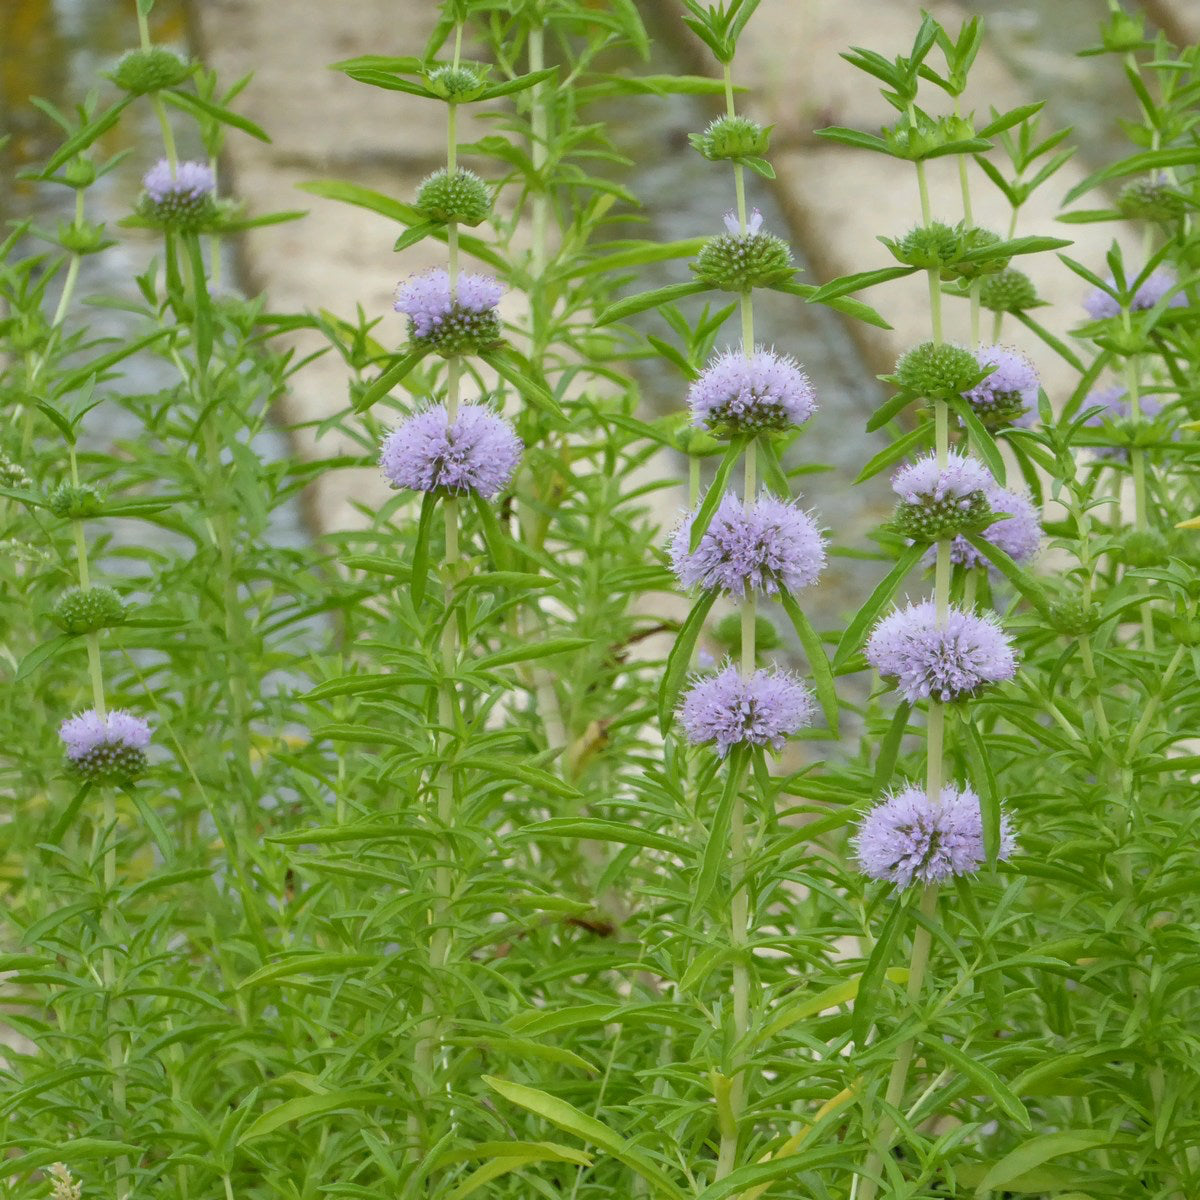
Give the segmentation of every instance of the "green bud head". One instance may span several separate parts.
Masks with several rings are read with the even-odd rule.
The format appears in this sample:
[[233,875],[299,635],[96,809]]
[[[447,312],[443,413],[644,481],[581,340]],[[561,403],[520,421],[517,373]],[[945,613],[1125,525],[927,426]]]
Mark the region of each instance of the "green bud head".
[[993,312],[1020,312],[1035,306],[1039,303],[1035,287],[1031,279],[1023,272],[1011,268],[983,277],[980,289],[980,305]]
[[951,344],[926,342],[906,352],[898,362],[895,373],[900,385],[906,392],[931,399],[944,399],[959,395],[975,385],[982,373],[974,354],[962,347]]
[[48,506],[56,517],[74,519],[82,519],[96,515],[102,511],[102,496],[96,488],[88,484],[78,485],[64,483],[57,486],[47,499]]
[[96,587],[88,589],[71,588],[59,600],[52,614],[55,621],[67,634],[86,634],[122,624],[126,616],[125,606],[116,592],[106,587]]
[[193,69],[189,63],[171,51],[160,47],[128,51],[118,63],[110,77],[117,86],[135,95],[142,95],[177,86],[189,77]]
[[484,89],[484,82],[478,73],[471,69],[465,67],[441,66],[427,76],[427,83],[431,91],[443,99],[454,103],[472,99]]
[[746,117],[725,115],[714,120],[702,134],[689,135],[689,141],[705,158],[712,161],[727,160],[737,160],[748,157],[764,157],[768,150],[770,129]]
[[898,243],[888,243],[895,257],[901,262],[921,268],[941,268],[954,261],[958,254],[959,240],[955,230],[942,222],[933,222],[927,226],[914,228]]
[[452,174],[444,168],[429,176],[421,185],[416,200],[416,207],[426,219],[433,221],[456,222],[473,227],[485,220],[491,212],[491,198],[486,183],[471,170],[459,170]]
[[1146,219],[1168,224],[1178,221],[1186,212],[1186,202],[1184,194],[1171,186],[1163,178],[1150,178],[1129,183],[1123,188],[1118,197],[1117,206],[1122,215],[1130,219]]
[[949,496],[940,500],[928,496],[920,503],[901,502],[897,507],[893,522],[898,531],[914,541],[932,542],[966,533],[974,533],[983,528],[992,511],[987,499],[981,490],[966,496]]
[[976,227],[960,229],[958,258],[943,271],[943,278],[947,280],[957,278],[970,280],[999,273],[1007,268],[1010,262],[1010,257],[995,257],[982,262],[972,261],[963,261],[962,255],[997,244],[1002,240],[999,235],[992,231]]
[[691,269],[709,286],[728,292],[746,293],[757,287],[767,287],[791,278],[793,271],[791,251],[783,240],[771,234],[750,232],[743,234],[724,233],[707,241]]

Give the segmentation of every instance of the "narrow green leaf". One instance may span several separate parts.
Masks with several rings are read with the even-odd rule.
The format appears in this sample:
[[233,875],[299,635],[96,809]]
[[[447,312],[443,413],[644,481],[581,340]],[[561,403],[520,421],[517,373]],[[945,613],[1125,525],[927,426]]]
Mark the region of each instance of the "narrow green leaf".
[[577,800],[582,798],[578,790],[550,772],[510,759],[497,756],[488,758],[467,757],[455,760],[455,767],[478,770],[488,776],[506,778],[530,787],[569,799]]
[[832,736],[836,738],[838,734],[839,705],[832,671],[821,639],[796,601],[786,589],[781,589],[777,597],[787,613],[803,647],[812,672],[814,688]]
[[486,1075],[482,1081],[506,1100],[541,1117],[557,1127],[599,1147],[642,1177],[658,1192],[671,1200],[685,1200],[684,1194],[654,1162],[637,1150],[607,1126],[568,1103],[543,1091]]
[[366,411],[382,398],[408,375],[430,351],[424,347],[416,347],[409,350],[394,361],[364,392],[355,403],[355,413],[362,413]]
[[851,1034],[857,1049],[865,1048],[872,1027],[884,980],[901,930],[908,921],[907,906],[901,900],[889,900],[890,910],[859,980],[851,1025]]
[[820,129],[815,131],[817,135],[838,143],[852,147],[866,149],[891,155],[888,143],[882,138],[865,132],[844,127],[833,126]]
[[95,142],[117,123],[122,112],[135,98],[131,95],[126,95],[116,102],[113,107],[79,130],[64,142],[48,161],[42,171],[43,177],[50,176],[58,169]]
[[554,818],[523,827],[519,832],[521,838],[543,836],[577,838],[650,848],[686,857],[690,854],[689,848],[678,839],[624,822],[606,820],[594,818]]
[[412,559],[412,571],[410,587],[411,600],[414,608],[419,609],[423,600],[427,581],[433,516],[437,502],[437,493],[427,492],[423,497],[417,528]]
[[888,468],[911,451],[927,442],[932,431],[931,422],[925,421],[899,438],[870,459],[857,476],[854,483],[861,483]]
[[697,279],[671,285],[624,299],[603,309],[597,316],[595,323],[598,327],[624,320],[631,316],[649,309],[659,307],[690,295],[695,295],[707,290],[707,285]]
[[877,409],[867,423],[866,428],[868,432],[873,432],[885,426],[895,417],[914,402],[914,398],[911,394],[902,392],[892,397]]
[[163,90],[159,94],[170,103],[185,111],[206,116],[218,122],[238,129],[265,143],[270,143],[271,139],[263,129],[251,120],[197,95],[176,90]]
[[70,643],[78,641],[81,646],[83,641],[75,635],[62,634],[38,645],[21,659],[17,669],[14,682],[19,682],[27,678],[48,661],[53,658]]
[[1069,204],[1097,186],[1110,180],[1134,174],[1153,173],[1172,167],[1200,164],[1200,145],[1186,145],[1142,152],[1109,165],[1091,174],[1067,192],[1062,201],[1063,205]]
[[1006,1155],[992,1166],[976,1188],[976,1195],[983,1196],[991,1191],[998,1190],[1027,1172],[1053,1158],[1066,1154],[1075,1154],[1112,1145],[1112,1138],[1109,1133],[1097,1130],[1066,1130],[1034,1137]]
[[995,865],[1000,847],[1001,825],[1001,811],[997,786],[989,755],[981,734],[975,722],[967,716],[960,722],[966,737],[964,749],[972,778],[981,803],[981,813],[985,850],[989,864]]
[[691,523],[689,542],[689,552],[695,552],[725,494],[729,478],[747,445],[750,439],[743,435],[739,435],[731,440],[717,469],[712,482],[707,490]]
[[906,731],[909,717],[911,713],[911,706],[902,699],[889,725],[888,730],[878,747],[871,794],[882,795],[891,783],[900,746]]
[[348,973],[358,968],[372,966],[379,962],[378,956],[364,953],[321,953],[302,952],[289,955],[281,960],[268,964],[242,979],[236,985],[238,989],[250,988],[296,975],[323,975]]
[[920,1035],[920,1041],[933,1056],[940,1057],[978,1086],[996,1105],[1002,1112],[1027,1130],[1031,1128],[1030,1116],[1022,1102],[993,1071],[982,1063],[977,1056],[969,1055],[939,1034],[935,1035],[926,1031]]
[[847,627],[838,645],[833,662],[835,672],[842,666],[859,650],[869,627],[874,624],[879,614],[892,599],[907,574],[917,564],[925,549],[924,545],[916,544],[905,549],[887,575],[876,587],[867,601]]
[[763,470],[763,479],[771,491],[785,500],[791,498],[791,487],[785,473],[775,444],[768,437],[759,440],[756,447]]
[[992,435],[981,422],[970,404],[965,398],[957,397],[950,401],[951,407],[970,435],[972,449],[984,462],[1002,488],[1006,483],[1006,469],[1003,457]]
[[565,416],[553,395],[534,379],[531,366],[520,358],[510,347],[502,350],[487,350],[478,356],[514,387],[520,395],[551,415],[561,419]]
[[324,1092],[298,1097],[276,1106],[262,1114],[245,1129],[237,1140],[239,1146],[268,1135],[284,1125],[309,1117],[340,1110],[358,1111],[375,1106],[394,1107],[411,1103],[407,1098],[364,1090],[341,1090],[333,1092]]
[[429,221],[412,226],[396,239],[393,248],[394,252],[399,252],[419,242],[441,227],[442,223],[433,221]]
[[537,641],[531,640],[525,643],[471,661],[470,666],[477,670],[490,670],[498,667],[560,654],[570,653],[591,647],[594,643],[593,639],[576,637],[559,637]]
[[668,733],[673,719],[675,705],[684,680],[691,668],[693,652],[705,620],[717,597],[717,591],[711,590],[703,593],[689,613],[678,633],[673,647],[668,657],[659,694],[659,715],[660,725],[664,736]]
[[709,831],[707,841],[691,899],[691,911],[694,916],[701,911],[715,888],[717,880],[728,861],[732,815],[749,765],[749,757],[745,745],[735,745],[728,753],[725,764],[725,781]]
[[551,67],[538,71],[529,73],[487,88],[476,99],[480,101],[490,100],[531,88],[555,75],[558,67]]
[[850,293],[859,291],[872,286],[914,274],[919,269],[912,266],[900,265],[861,272],[838,278],[818,287],[809,298],[809,302],[823,303]]

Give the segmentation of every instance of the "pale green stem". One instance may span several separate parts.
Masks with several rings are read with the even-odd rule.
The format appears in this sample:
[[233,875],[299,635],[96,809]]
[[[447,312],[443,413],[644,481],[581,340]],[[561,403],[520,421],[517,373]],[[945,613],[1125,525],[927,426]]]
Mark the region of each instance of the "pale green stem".
[[[1149,530],[1145,452],[1141,446],[1132,446],[1129,452],[1134,492],[1134,524],[1136,532],[1143,533]],[[1132,355],[1125,360],[1124,374],[1132,421],[1139,421],[1141,417],[1141,379],[1140,356]],[[1156,650],[1156,644],[1151,603],[1148,599],[1141,607],[1141,614],[1144,648],[1152,653]],[[1128,309],[1121,314],[1127,330],[1131,328]]]
[[[875,1179],[882,1167],[884,1155],[889,1151],[895,1131],[895,1123],[889,1114],[883,1117],[874,1147],[867,1159],[861,1185],[856,1194],[856,1200],[874,1200],[879,1186]],[[925,980],[931,948],[931,933],[924,923],[919,923],[914,934],[909,966],[909,973],[906,992],[910,1006],[916,1006]],[[900,1047],[892,1064],[885,1096],[885,1103],[889,1108],[898,1109],[902,1102],[915,1046],[915,1039],[910,1039]],[[919,907],[920,915],[930,922],[935,918],[938,894],[936,886],[930,885],[923,889]]]

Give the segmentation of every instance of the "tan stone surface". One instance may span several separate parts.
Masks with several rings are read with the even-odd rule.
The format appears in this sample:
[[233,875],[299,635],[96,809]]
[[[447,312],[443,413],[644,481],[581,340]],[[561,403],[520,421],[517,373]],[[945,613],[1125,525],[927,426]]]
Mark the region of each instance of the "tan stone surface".
[[1166,31],[1169,37],[1180,43],[1200,43],[1200,0],[1143,0],[1143,4],[1152,20]]

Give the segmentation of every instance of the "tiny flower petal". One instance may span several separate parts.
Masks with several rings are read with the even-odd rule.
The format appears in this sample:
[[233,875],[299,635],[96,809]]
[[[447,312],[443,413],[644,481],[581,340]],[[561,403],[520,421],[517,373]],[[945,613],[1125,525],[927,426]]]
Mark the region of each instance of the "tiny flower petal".
[[715,742],[719,755],[724,756],[734,745],[743,744],[781,749],[787,737],[814,722],[816,710],[812,694],[797,676],[787,672],[760,670],[744,679],[733,665],[727,665],[718,674],[696,677],[681,701],[679,715],[685,733],[694,744]]
[[944,624],[938,624],[934,602],[928,601],[896,610],[880,621],[870,635],[866,649],[867,661],[884,677],[893,681],[910,704],[928,698],[946,702],[973,695],[986,686],[1012,678],[1017,665],[1009,640],[993,616],[981,616],[950,606]]
[[826,564],[825,540],[812,517],[795,506],[765,493],[747,509],[733,494],[724,495],[694,553],[689,548],[693,517],[689,516],[676,530],[670,543],[671,564],[682,586],[716,589],[740,598],[748,588],[761,594],[776,595],[781,585],[791,594],[815,582]]
[[[912,785],[886,797],[866,814],[852,842],[862,871],[871,878],[894,883],[903,890],[915,881],[926,885],[943,883],[952,878],[974,873],[986,860],[979,798],[970,788],[958,789],[949,784],[942,788],[938,801],[931,804],[924,789]],[[1016,848],[1008,817],[1002,814],[999,858],[1008,859]]]
[[519,461],[523,446],[508,422],[484,405],[470,404],[461,406],[454,422],[450,424],[446,407],[438,404],[418,412],[384,439],[381,449],[380,466],[393,487],[424,491],[475,492],[488,499],[506,488]]

